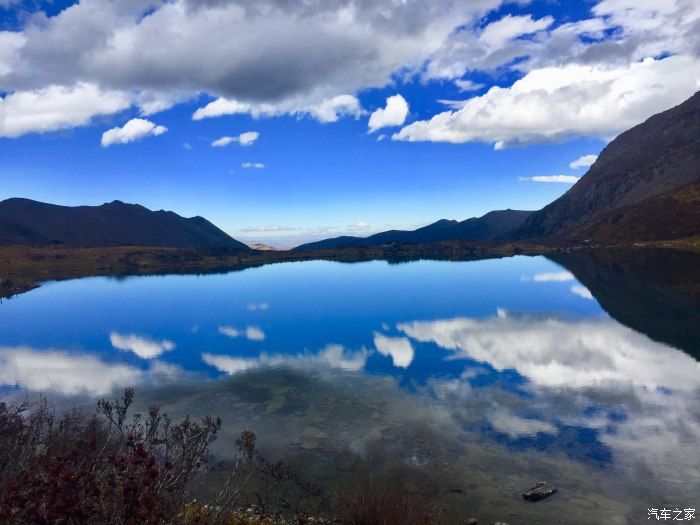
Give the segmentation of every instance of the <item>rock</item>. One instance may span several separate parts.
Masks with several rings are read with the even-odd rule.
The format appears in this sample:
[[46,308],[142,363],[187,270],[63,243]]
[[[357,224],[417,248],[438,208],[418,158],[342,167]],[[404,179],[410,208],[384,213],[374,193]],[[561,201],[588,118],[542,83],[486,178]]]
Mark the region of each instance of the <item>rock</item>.
[[476,518],[472,517],[466,521],[466,525],[477,525],[477,523],[478,523]]
[[531,489],[522,495],[525,500],[533,502],[541,500],[548,497],[558,491],[546,482],[540,481]]

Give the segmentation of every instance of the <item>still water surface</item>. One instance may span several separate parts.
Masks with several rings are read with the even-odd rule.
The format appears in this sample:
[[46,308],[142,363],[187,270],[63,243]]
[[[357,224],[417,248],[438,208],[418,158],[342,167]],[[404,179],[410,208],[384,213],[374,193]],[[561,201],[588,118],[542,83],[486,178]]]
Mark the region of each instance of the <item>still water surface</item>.
[[[254,429],[267,453],[285,458],[314,478],[338,485],[351,482],[362,469],[402,479],[410,491],[431,485],[451,507],[481,518],[519,523],[642,523],[649,507],[697,508],[700,501],[700,366],[694,340],[674,333],[658,342],[607,315],[594,294],[565,268],[541,256],[466,262],[424,261],[396,264],[379,261],[350,264],[320,261],[278,264],[220,275],[95,278],[50,283],[0,304],[0,395],[9,399],[42,393],[59,402],[86,403],[133,384],[142,403],[159,402],[174,414],[221,414],[227,428],[215,451],[224,456],[231,454],[227,446],[242,428]],[[557,495],[535,504],[522,501],[520,494],[541,479],[559,488]],[[655,337],[682,329],[682,323],[648,330]],[[684,303],[673,319],[694,318]],[[617,312],[625,312],[624,298],[615,293]],[[678,340],[689,341],[682,350],[670,344]],[[628,298],[635,310],[644,298]]]

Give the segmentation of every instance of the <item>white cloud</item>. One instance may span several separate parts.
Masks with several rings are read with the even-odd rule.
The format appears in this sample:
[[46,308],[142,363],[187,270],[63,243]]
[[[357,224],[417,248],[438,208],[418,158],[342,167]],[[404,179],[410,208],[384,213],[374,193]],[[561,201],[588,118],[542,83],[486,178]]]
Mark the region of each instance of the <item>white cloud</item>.
[[182,147],[187,150],[192,150],[192,145],[188,142],[184,142],[186,143],[183,143]]
[[581,285],[575,285],[570,288],[572,293],[584,299],[593,300],[594,298],[591,292],[585,286]]
[[355,229],[359,229],[363,230],[366,229],[370,227],[369,223],[365,221],[359,221],[354,224],[353,224],[348,227]]
[[211,144],[212,147],[223,147],[227,146],[236,140],[236,137],[226,136],[221,137],[221,138],[214,140]]
[[241,167],[245,169],[262,169],[266,168],[264,163],[254,162],[245,162],[241,164]]
[[499,48],[514,39],[525,35],[529,35],[548,28],[555,21],[550,15],[537,20],[533,19],[531,15],[519,16],[506,15],[502,18],[489,24],[484,29],[478,39],[490,48]]
[[259,137],[261,133],[253,131],[250,131],[242,133],[238,136],[238,141],[241,146],[251,146]]
[[584,155],[573,161],[569,165],[570,168],[573,169],[587,168],[593,165],[593,163],[597,160],[598,156],[593,154]]
[[380,354],[386,356],[391,356],[394,367],[406,368],[410,365],[414,357],[414,350],[409,340],[405,337],[395,338],[388,337],[376,332],[374,334],[374,345]]
[[259,327],[250,326],[245,329],[245,334],[248,339],[252,341],[261,341],[266,338],[265,334]]
[[126,123],[123,127],[115,127],[103,133],[101,143],[104,148],[114,144],[124,144],[137,141],[150,136],[158,136],[163,134],[169,130],[166,127],[155,124],[148,120],[137,118],[133,118]]
[[458,79],[454,81],[455,85],[459,88],[459,90],[464,92],[477,91],[482,88],[486,87],[485,84],[480,83],[476,83],[470,80],[464,80]]
[[336,122],[341,116],[349,116],[357,118],[363,113],[359,100],[355,96],[349,95],[340,95],[330,99],[326,99],[316,106],[308,108],[302,108],[297,113],[309,113],[322,123]]
[[402,125],[405,121],[409,111],[408,103],[400,94],[396,94],[387,98],[385,108],[381,108],[374,111],[370,116],[368,124],[370,134],[371,133],[381,128]]
[[89,124],[94,117],[101,115],[108,115],[128,108],[131,103],[128,97],[119,92],[100,90],[95,84],[79,83],[72,87],[55,85],[35,90],[14,92],[0,99],[0,137],[9,137],[14,138],[30,132],[42,133]]
[[236,338],[240,336],[241,334],[239,330],[233,327],[229,326],[221,326],[218,328],[218,332],[222,334],[232,338]]
[[650,59],[624,66],[612,67],[598,65],[574,64],[532,70],[508,88],[492,87],[486,94],[468,99],[460,110],[440,113],[428,120],[414,122],[393,135],[394,140],[464,143],[473,141],[494,143],[498,149],[510,144],[559,140],[575,136],[609,137],[640,123],[650,116],[681,102],[693,94],[700,86],[700,59],[686,56],[673,56],[659,60]]
[[523,177],[519,177],[519,180],[524,181],[529,181],[543,183],[562,183],[573,184],[579,181],[579,177],[571,175],[554,175],[552,176],[543,176]]
[[199,121],[208,118],[218,117],[226,115],[241,114],[252,112],[251,106],[249,104],[241,103],[237,101],[223,98],[219,98],[196,110],[192,116],[193,120]]
[[297,228],[288,226],[276,225],[263,225],[259,226],[255,226],[243,228],[238,231],[245,233],[256,233],[279,232],[286,232],[297,231]]
[[256,140],[260,137],[260,133],[255,131],[247,131],[249,132],[244,132],[239,135],[234,137],[228,136],[224,136],[212,142],[212,147],[224,147],[234,142],[238,142],[242,146],[249,146],[255,143]]
[[[253,326],[248,326],[244,331],[231,326],[220,326],[218,329],[219,333],[232,338],[237,338],[244,335],[249,341],[261,341],[265,339],[265,333],[260,328]],[[248,305],[255,307],[248,310],[258,309],[263,310],[267,308],[264,303],[259,305]]]
[[117,332],[110,332],[110,342],[114,348],[125,351],[130,351],[142,359],[152,359],[166,352],[171,351],[175,348],[175,344],[171,341],[166,339],[158,341],[146,337],[133,334],[121,334]]

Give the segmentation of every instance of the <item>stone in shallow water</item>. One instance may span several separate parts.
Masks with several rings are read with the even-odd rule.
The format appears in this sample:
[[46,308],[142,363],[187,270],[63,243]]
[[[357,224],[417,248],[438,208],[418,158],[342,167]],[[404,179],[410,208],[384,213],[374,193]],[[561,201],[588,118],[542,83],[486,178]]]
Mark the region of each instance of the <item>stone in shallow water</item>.
[[548,497],[558,491],[546,482],[539,482],[531,489],[522,495],[524,499],[533,502],[541,500]]

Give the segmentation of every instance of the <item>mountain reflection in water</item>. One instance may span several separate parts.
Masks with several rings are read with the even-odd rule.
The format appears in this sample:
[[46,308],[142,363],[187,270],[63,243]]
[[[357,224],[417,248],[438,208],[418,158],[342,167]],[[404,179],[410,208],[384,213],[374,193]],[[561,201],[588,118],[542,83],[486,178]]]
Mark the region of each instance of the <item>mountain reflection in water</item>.
[[[283,264],[226,275],[147,277],[119,281],[97,278],[50,284],[0,305],[0,387],[6,398],[46,392],[59,404],[90,403],[124,385],[136,385],[140,404],[161,403],[173,414],[220,414],[227,425],[215,452],[227,457],[234,437],[242,428],[254,429],[268,453],[289,460],[314,479],[338,485],[350,484],[365,467],[382,477],[400,477],[410,491],[433,485],[448,505],[484,519],[529,523],[633,523],[646,520],[646,508],[664,506],[694,507],[700,490],[700,366],[698,362],[698,256],[691,253],[638,251],[555,254],[550,259],[521,257],[464,263],[425,261],[393,266],[380,262],[347,265],[325,262]],[[559,488],[558,495],[537,504],[523,502],[519,494],[542,478]]]

